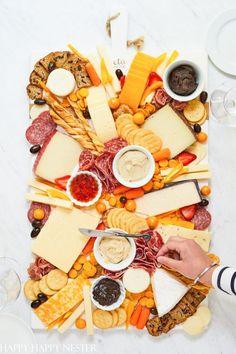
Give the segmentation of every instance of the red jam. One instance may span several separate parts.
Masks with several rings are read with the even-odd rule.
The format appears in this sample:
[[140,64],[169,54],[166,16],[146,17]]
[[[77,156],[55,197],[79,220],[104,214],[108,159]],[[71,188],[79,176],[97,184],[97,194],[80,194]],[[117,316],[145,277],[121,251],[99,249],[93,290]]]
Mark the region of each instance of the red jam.
[[86,174],[82,174],[75,176],[71,183],[70,188],[71,195],[72,195],[74,199],[78,200],[80,202],[89,202],[95,198],[98,192],[98,185],[97,181],[93,176]]

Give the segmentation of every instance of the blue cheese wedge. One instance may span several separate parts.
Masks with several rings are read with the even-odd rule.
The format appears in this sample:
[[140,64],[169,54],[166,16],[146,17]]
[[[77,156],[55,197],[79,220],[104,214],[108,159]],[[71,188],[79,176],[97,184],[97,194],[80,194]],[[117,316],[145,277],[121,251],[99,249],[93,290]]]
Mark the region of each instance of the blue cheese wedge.
[[151,282],[154,294],[154,298],[155,302],[158,312],[159,317],[163,316],[171,310],[182,298],[187,292],[189,290],[188,287],[168,272],[162,269],[156,269],[156,270],[151,279]]

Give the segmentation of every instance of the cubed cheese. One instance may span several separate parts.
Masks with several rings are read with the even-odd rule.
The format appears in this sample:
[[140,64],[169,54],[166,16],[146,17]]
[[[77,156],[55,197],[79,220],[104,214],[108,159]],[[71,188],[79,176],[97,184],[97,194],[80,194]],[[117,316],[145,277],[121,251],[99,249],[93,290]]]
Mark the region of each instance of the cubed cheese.
[[162,139],[164,149],[165,148],[169,148],[171,152],[171,157],[174,157],[187,148],[196,141],[195,135],[191,129],[177,113],[168,105],[166,105],[155,113],[149,118],[145,122],[143,126],[145,129],[149,129],[151,130]]

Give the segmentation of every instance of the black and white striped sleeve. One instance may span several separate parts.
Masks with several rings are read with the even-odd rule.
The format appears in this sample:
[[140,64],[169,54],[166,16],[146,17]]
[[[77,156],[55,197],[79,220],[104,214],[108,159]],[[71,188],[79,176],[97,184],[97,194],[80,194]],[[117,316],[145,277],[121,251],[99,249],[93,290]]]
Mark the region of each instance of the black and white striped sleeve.
[[215,268],[212,275],[212,283],[213,287],[217,289],[217,288],[226,293],[232,295],[236,295],[236,269],[228,266],[220,266]]

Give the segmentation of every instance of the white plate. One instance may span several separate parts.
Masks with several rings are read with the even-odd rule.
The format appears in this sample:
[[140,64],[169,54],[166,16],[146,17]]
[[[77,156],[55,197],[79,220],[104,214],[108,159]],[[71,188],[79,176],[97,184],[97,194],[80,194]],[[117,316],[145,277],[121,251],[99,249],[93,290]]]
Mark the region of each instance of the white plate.
[[31,346],[36,343],[34,335],[32,331],[24,321],[14,315],[6,313],[2,313],[1,315],[0,313],[0,340],[1,344],[11,345],[15,344],[20,345],[25,345],[27,350],[25,351],[24,349],[24,352],[32,352],[32,348]]
[[227,73],[232,75],[236,75],[236,48],[235,44],[236,32],[236,9],[231,9],[219,15],[214,21],[211,25],[208,32],[207,41],[207,48],[208,54],[213,63],[221,70]]

